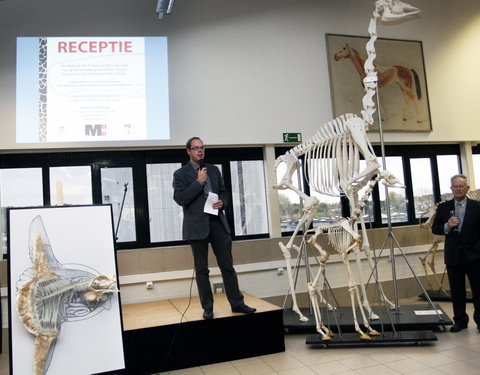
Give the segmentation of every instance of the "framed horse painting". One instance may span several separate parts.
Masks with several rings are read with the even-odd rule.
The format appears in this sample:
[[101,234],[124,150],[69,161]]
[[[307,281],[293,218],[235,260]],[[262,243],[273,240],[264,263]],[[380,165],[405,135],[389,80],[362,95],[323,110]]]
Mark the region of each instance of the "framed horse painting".
[[[376,102],[377,112],[381,117],[381,123],[383,131],[394,132],[428,132],[432,130],[422,45],[420,41],[385,39],[378,38],[376,42],[376,58],[374,62],[377,72],[377,90],[380,106]],[[363,79],[365,76],[364,63],[367,56],[366,49],[367,37],[326,34],[326,40],[333,111],[335,117],[345,113],[359,113],[362,108],[362,99],[364,95]],[[379,131],[378,114],[370,131]]]

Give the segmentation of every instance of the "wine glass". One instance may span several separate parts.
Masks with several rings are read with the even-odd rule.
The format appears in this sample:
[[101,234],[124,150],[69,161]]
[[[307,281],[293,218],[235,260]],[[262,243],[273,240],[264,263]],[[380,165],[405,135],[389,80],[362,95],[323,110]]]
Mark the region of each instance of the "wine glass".
[[[451,210],[450,213],[450,217],[455,217],[455,210]],[[452,230],[453,231],[458,232],[458,226],[459,225],[455,226]]]

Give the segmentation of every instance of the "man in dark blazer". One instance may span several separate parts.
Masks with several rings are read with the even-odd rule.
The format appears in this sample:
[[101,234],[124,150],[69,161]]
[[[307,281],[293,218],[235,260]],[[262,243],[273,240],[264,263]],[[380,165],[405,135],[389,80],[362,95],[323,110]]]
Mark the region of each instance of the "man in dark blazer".
[[469,278],[473,301],[474,309],[473,319],[477,325],[477,328],[480,332],[480,202],[466,197],[469,188],[466,176],[458,174],[451,178],[451,189],[454,197],[438,206],[432,229],[433,233],[437,235],[445,235],[444,258],[447,270],[454,313],[454,323],[450,330],[452,332],[457,332],[467,328],[469,319],[466,310],[466,288],[465,275]]
[[[213,319],[213,295],[209,279],[208,256],[208,244],[210,243],[217,260],[218,265],[221,271],[227,297],[233,312],[248,314],[253,313],[257,310],[248,306],[244,302],[244,298],[239,289],[237,275],[233,266],[232,245],[229,226],[223,211],[228,201],[228,197],[221,174],[218,168],[211,164],[204,164],[205,150],[202,140],[196,136],[187,141],[186,150],[190,158],[189,162],[175,172],[173,177],[174,199],[176,203],[183,207],[184,218],[183,223],[183,238],[189,242],[192,248],[197,286],[202,307],[204,310],[203,319]],[[210,208],[214,210],[218,210],[218,214],[205,212],[205,203],[210,192],[217,194],[218,198],[213,203]]]

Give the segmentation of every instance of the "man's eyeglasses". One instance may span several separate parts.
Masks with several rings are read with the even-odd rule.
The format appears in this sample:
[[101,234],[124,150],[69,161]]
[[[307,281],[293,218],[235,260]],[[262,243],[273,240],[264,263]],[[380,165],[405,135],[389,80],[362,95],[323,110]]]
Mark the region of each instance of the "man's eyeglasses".
[[206,148],[203,146],[194,146],[196,147],[191,147],[190,150],[193,151],[202,151]]

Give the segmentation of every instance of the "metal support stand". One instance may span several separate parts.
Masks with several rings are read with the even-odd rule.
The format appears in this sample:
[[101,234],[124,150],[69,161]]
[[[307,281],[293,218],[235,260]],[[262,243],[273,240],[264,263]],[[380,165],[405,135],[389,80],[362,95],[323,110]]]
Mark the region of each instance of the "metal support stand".
[[[391,264],[395,311],[399,313],[397,282],[395,260],[394,243],[397,247],[414,277],[429,303],[436,313],[440,321],[442,319],[436,308],[415,272],[408,261],[394,234],[392,229],[390,205],[388,190],[388,186],[385,185],[385,199],[388,229],[387,227],[387,237],[382,246],[380,253],[382,252],[387,241],[388,241],[390,249],[390,256]],[[377,83],[379,78],[375,77],[376,78],[374,82],[377,86],[376,90],[377,112],[378,116],[379,132],[381,149],[382,159],[382,167],[383,171],[386,171],[386,164],[385,149],[380,104],[380,97]]]
[[124,184],[124,192],[122,201],[119,214],[116,228],[115,233],[115,241],[119,240],[118,239],[118,232],[121,219],[124,206],[124,201],[125,203],[126,196],[128,189],[128,182]]

